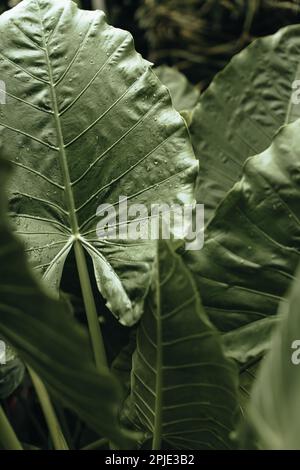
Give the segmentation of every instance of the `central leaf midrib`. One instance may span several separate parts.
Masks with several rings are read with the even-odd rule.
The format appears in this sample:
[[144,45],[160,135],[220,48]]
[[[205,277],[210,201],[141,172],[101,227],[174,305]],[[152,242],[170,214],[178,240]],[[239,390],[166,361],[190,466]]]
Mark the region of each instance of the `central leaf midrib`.
[[40,15],[40,21],[42,30],[43,48],[45,52],[46,63],[48,72],[53,114],[54,116],[56,130],[58,141],[58,150],[61,169],[63,178],[66,201],[71,231],[76,239],[79,235],[79,226],[76,212],[76,208],[72,188],[70,175],[65,146],[64,138],[60,120],[57,96],[55,88],[55,83],[53,77],[52,68],[47,44],[46,42],[44,28],[40,9],[39,0],[37,0],[37,3]]

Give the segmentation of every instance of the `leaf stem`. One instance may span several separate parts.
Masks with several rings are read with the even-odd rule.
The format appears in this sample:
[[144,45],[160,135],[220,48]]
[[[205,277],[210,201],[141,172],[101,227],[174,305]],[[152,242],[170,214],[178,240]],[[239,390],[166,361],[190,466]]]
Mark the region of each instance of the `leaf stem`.
[[103,367],[108,368],[106,354],[101,330],[96,307],[88,270],[85,254],[82,246],[80,240],[76,240],[74,245],[75,255],[82,293],[86,312],[90,336],[94,354],[95,362],[98,370],[103,371]]
[[60,119],[60,113],[56,88],[49,52],[45,35],[45,31],[39,4],[39,0],[36,0],[40,14],[40,22],[43,34],[43,47],[48,71],[52,108],[57,136],[59,157],[63,177],[66,200],[72,234],[75,240],[74,245],[75,255],[86,312],[91,340],[97,368],[102,371],[103,367],[107,368],[107,362],[102,335],[91,285],[85,256],[79,236],[80,233],[78,223],[75,203],[70,174],[61,120]]
[[31,368],[27,366],[33,384],[40,402],[41,407],[43,411],[44,415],[52,440],[55,450],[69,450],[61,429],[60,425],[56,416],[54,409],[47,391],[44,385],[38,376]]
[[156,398],[155,405],[155,410],[154,429],[152,447],[153,450],[160,450],[162,441],[162,360],[163,362],[162,353],[162,333],[161,310],[160,281],[159,251],[159,245],[157,242],[156,270],[157,271],[156,282],[156,314],[157,340],[156,374],[156,389],[155,394]]
[[17,437],[1,405],[0,407],[0,441],[5,450],[23,450],[22,446]]

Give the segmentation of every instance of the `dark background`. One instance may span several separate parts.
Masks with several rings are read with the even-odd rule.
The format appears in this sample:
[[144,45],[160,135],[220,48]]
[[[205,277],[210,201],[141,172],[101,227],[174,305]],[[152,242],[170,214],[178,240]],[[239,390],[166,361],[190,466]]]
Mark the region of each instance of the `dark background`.
[[[294,0],[156,0],[105,0],[108,22],[115,26],[128,30],[133,34],[137,50],[146,58],[158,65],[165,64],[176,67],[201,89],[205,88],[217,72],[225,66],[233,55],[239,51],[257,37],[273,33],[283,26],[300,22],[300,0]],[[94,0],[80,0],[76,2],[83,8],[90,9],[95,5]],[[5,10],[18,0],[0,0],[0,12]]]

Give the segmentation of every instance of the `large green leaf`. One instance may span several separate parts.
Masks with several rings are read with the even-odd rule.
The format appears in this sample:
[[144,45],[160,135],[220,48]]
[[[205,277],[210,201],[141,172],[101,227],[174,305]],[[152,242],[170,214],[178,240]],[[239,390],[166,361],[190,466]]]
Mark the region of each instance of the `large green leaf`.
[[250,46],[234,57],[228,66],[215,79],[206,92],[202,94],[199,104],[195,110],[190,130],[196,155],[200,162],[201,170],[197,187],[197,201],[205,204],[205,215],[207,221],[211,218],[217,206],[241,176],[243,165],[247,158],[263,151],[271,144],[274,135],[281,126],[300,117],[299,106],[292,104],[291,97],[295,91],[292,87],[293,81],[300,78],[300,26],[291,26],[281,30],[275,35],[256,40]]
[[45,382],[54,396],[63,402],[66,406],[71,408],[84,420],[101,435],[107,436],[120,446],[127,448],[131,441],[130,435],[121,429],[118,422],[118,411],[122,397],[119,385],[111,374],[104,369],[97,371],[94,365],[89,341],[87,333],[75,323],[64,304],[49,297],[42,289],[34,279],[27,265],[23,248],[15,239],[9,230],[3,210],[3,194],[4,172],[3,163],[0,159],[0,307],[0,336],[15,348],[21,359],[33,368]]
[[186,202],[193,197],[193,184],[197,165],[183,120],[172,108],[169,94],[153,73],[150,65],[135,52],[132,38],[129,33],[108,26],[102,11],[81,11],[70,0],[26,0],[0,17],[1,48],[0,53],[0,77],[6,83],[7,103],[1,108],[0,125],[2,150],[13,156],[16,170],[11,186],[11,204],[19,234],[24,235],[27,249],[33,265],[54,289],[58,289],[65,260],[76,240],[92,257],[97,283],[112,312],[125,324],[132,324],[139,318],[150,282],[150,269],[154,254],[151,244],[119,242],[97,238],[96,229],[100,217],[96,215],[97,207],[104,203],[117,204],[120,196],[126,196],[133,202],[149,205],[153,202]]
[[[300,323],[300,274],[299,270],[286,303],[282,304],[281,323],[273,337],[271,348],[263,363],[252,393],[252,398],[248,411],[249,424],[255,431],[256,440],[261,448],[268,449],[300,449],[300,439],[299,435],[300,425],[300,412],[299,405],[300,383],[299,365],[293,362],[293,354],[298,361],[299,357]],[[295,349],[294,341],[298,342]]]
[[284,127],[279,131],[270,148],[258,155],[247,160],[241,180],[237,183],[218,208],[214,217],[207,228],[204,247],[200,252],[186,253],[186,259],[195,275],[205,309],[213,323],[221,330],[225,332],[276,314],[278,305],[293,278],[300,254],[300,193],[299,189],[300,159],[300,119]]
[[236,416],[237,398],[236,390],[237,372],[233,362],[225,358],[221,344],[221,338],[209,321],[202,307],[198,293],[192,277],[179,256],[175,255],[167,242],[161,242],[159,247],[158,278],[146,303],[146,309],[137,332],[137,349],[133,358],[132,383],[132,393],[127,405],[127,417],[137,428],[146,432],[148,438],[157,433],[161,424],[161,436],[165,446],[180,449],[221,449],[233,447],[229,434],[234,428],[234,421]]

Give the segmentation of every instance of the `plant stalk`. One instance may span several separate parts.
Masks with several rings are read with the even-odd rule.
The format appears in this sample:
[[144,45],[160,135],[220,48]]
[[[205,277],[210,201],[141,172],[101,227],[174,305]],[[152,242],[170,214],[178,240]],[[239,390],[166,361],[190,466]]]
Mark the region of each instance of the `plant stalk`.
[[85,254],[82,246],[80,240],[76,240],[74,245],[75,255],[78,271],[82,293],[87,317],[89,330],[96,366],[98,370],[102,371],[103,367],[108,369],[106,354],[101,330],[96,307],[88,270]]
[[[57,135],[60,162],[64,183],[65,193],[68,210],[71,229],[74,240],[74,247],[76,260],[80,281],[88,322],[90,335],[97,368],[102,371],[103,367],[107,368],[107,361],[99,322],[86,261],[85,255],[81,243],[76,208],[72,186],[62,126],[60,117],[60,113],[56,88],[46,36],[42,19],[40,22],[43,35],[43,45],[49,78],[52,107]],[[40,10],[39,3],[37,2],[40,13],[40,18],[43,18]]]
[[5,450],[23,450],[22,446],[15,433],[2,407],[0,405],[0,441]]
[[44,385],[38,376],[31,368],[27,366],[29,372],[41,406],[51,437],[55,450],[69,450],[69,449],[63,434],[48,393]]

